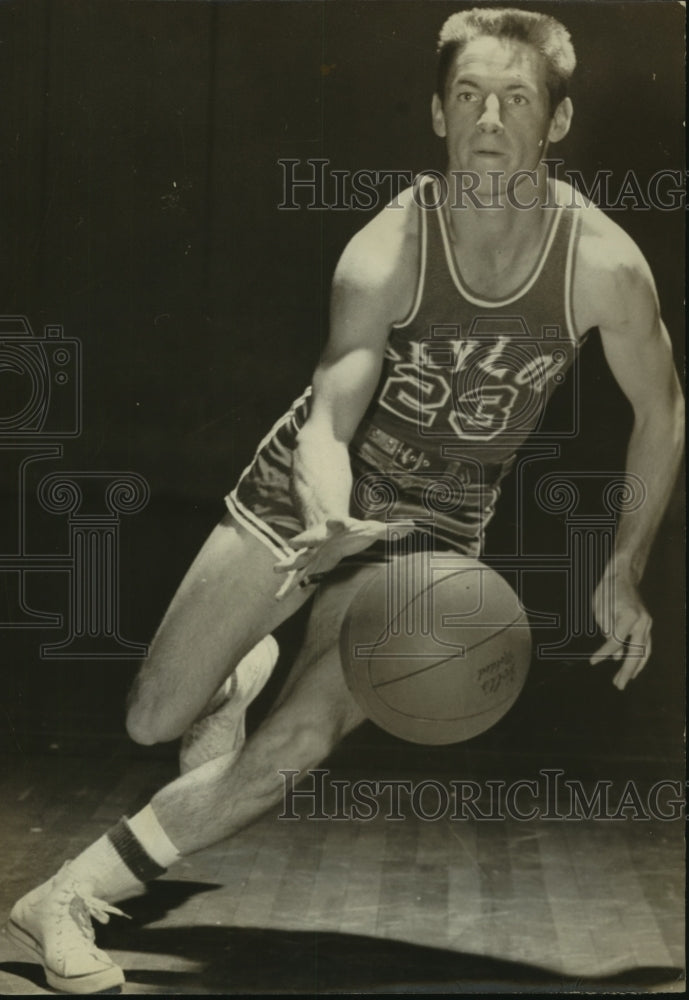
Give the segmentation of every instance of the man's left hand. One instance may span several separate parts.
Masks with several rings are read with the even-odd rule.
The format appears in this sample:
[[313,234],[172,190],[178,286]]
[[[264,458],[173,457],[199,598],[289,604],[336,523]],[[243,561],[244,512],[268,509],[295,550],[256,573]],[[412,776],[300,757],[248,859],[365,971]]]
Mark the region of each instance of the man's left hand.
[[652,620],[640,597],[638,589],[627,574],[608,569],[603,575],[594,594],[593,609],[597,623],[607,641],[589,658],[592,665],[609,658],[622,662],[621,667],[614,677],[613,682],[618,689],[623,690],[629,681],[637,676],[647,663],[651,652],[651,634]]

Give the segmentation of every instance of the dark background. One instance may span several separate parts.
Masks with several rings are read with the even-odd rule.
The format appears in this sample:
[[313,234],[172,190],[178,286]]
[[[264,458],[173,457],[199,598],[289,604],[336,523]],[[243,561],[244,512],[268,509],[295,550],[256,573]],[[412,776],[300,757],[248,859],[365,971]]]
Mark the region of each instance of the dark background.
[[[282,175],[278,158],[328,158],[331,170],[443,168],[443,148],[429,128],[436,36],[442,21],[462,4],[422,2],[155,2],[29,0],[0,3],[1,181],[2,314],[25,314],[38,335],[45,324],[61,324],[83,347],[83,427],[58,462],[42,461],[39,471],[137,471],[152,487],[147,509],[121,522],[120,622],[126,638],[146,643],[195,551],[223,510],[222,500],[270,425],[307,383],[326,333],[328,284],[345,241],[373,214],[360,211],[281,211]],[[571,135],[551,152],[591,181],[597,169],[613,171],[612,191],[633,168],[643,189],[656,170],[683,168],[683,9],[676,3],[528,4],[560,17],[571,31],[580,62],[572,92],[576,112]],[[485,739],[486,745],[544,752],[555,746],[626,757],[675,756],[681,743],[683,704],[683,572],[681,494],[676,491],[643,587],[656,623],[654,656],[645,673],[621,696],[611,685],[612,668],[574,660],[537,666],[520,705]],[[5,742],[12,749],[101,746],[123,735],[123,696],[137,666],[133,660],[41,660],[40,643],[60,638],[54,630],[4,628],[0,695],[7,718]],[[631,417],[593,336],[582,355],[581,370],[582,426],[551,468],[621,470]],[[682,211],[625,211],[613,215],[639,243],[655,275],[665,318],[680,361],[684,280]],[[2,551],[11,551],[17,527],[16,451],[0,443],[3,466]],[[67,577],[38,572],[30,577],[26,597],[38,610],[65,610]],[[26,528],[35,552],[64,553],[65,523],[39,515]],[[539,552],[563,544],[563,521],[538,517],[527,522],[527,543]],[[514,498],[509,487],[489,539],[489,553],[511,552]],[[403,755],[420,752],[366,727],[355,745]],[[531,584],[530,606],[563,604],[562,586],[552,579]],[[20,374],[0,374],[3,417],[27,391]],[[299,620],[283,629],[279,682],[299,633]],[[3,620],[12,619],[16,580],[5,572]]]

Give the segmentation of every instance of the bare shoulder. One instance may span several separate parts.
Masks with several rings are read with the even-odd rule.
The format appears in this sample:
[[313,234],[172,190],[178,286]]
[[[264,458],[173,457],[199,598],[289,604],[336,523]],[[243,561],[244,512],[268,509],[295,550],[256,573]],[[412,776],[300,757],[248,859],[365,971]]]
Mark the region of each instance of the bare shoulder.
[[418,264],[418,247],[419,209],[413,197],[413,191],[410,187],[400,194],[396,200],[384,208],[350,239],[340,258],[333,279],[334,288],[345,292],[350,291],[358,296],[373,297],[390,311],[391,323],[407,314],[413,294]]
[[574,311],[577,325],[582,331],[595,326],[611,330],[651,327],[658,317],[659,308],[653,275],[643,254],[638,246],[622,227],[594,205],[577,194],[577,211],[581,211],[582,223],[575,265],[574,298]]

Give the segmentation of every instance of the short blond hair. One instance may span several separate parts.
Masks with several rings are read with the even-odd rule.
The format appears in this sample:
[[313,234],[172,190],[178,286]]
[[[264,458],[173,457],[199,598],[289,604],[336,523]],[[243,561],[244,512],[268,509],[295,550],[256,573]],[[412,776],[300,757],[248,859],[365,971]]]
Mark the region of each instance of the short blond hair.
[[569,82],[576,65],[576,58],[570,35],[566,28],[553,17],[535,12],[511,8],[477,8],[452,14],[442,26],[438,40],[437,92],[440,99],[444,100],[448,74],[456,53],[472,40],[484,36],[516,40],[532,46],[540,52],[546,63],[546,81],[550,99],[551,113],[567,95]]

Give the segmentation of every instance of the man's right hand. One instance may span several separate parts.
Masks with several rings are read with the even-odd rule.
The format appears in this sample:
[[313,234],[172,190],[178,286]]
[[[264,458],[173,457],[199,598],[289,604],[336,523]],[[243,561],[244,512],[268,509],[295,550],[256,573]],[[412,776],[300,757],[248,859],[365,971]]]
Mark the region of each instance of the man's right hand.
[[277,563],[274,568],[276,573],[286,574],[285,581],[276,593],[276,599],[281,600],[298,587],[309,586],[313,577],[326,573],[333,568],[344,558],[364,550],[377,541],[387,538],[389,529],[393,528],[398,537],[407,534],[415,528],[413,520],[401,520],[390,523],[346,517],[328,519],[324,522],[308,529],[293,537],[290,543],[295,550],[293,554]]

